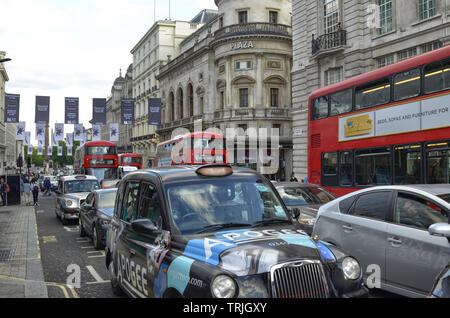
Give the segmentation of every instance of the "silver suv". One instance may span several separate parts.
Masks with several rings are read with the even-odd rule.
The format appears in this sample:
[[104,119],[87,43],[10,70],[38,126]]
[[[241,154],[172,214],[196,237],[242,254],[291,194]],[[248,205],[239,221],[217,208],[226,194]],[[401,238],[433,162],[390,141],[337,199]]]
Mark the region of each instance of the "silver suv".
[[85,201],[87,196],[94,190],[100,189],[99,183],[96,177],[83,175],[75,175],[73,176],[60,177],[58,184],[58,189],[55,191],[57,195],[55,210],[56,217],[61,219],[63,226],[67,224],[70,219],[78,219],[81,204]]

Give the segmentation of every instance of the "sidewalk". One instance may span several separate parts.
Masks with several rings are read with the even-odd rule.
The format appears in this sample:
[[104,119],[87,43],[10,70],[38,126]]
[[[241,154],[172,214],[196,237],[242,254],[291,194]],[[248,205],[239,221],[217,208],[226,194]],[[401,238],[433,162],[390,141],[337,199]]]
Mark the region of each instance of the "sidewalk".
[[0,207],[0,298],[48,298],[47,289],[44,278],[38,239],[35,211],[33,206],[18,205],[16,206]]

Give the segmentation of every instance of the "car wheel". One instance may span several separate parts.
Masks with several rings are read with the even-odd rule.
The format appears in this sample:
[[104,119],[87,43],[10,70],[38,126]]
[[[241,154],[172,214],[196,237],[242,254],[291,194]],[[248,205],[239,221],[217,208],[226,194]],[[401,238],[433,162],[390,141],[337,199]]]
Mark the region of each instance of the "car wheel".
[[94,246],[96,250],[100,250],[102,248],[102,244],[99,237],[97,228],[95,224],[94,223],[92,231],[93,241]]
[[115,274],[113,261],[111,259],[111,261],[108,267],[111,285],[112,290],[114,295],[119,296],[124,296],[125,294],[123,290],[121,288],[118,282],[117,278]]
[[67,225],[68,223],[68,222],[65,218],[64,213],[61,213],[61,221],[63,225]]
[[85,228],[84,230],[83,224],[81,218],[79,218],[79,236],[81,237],[85,237],[86,235]]

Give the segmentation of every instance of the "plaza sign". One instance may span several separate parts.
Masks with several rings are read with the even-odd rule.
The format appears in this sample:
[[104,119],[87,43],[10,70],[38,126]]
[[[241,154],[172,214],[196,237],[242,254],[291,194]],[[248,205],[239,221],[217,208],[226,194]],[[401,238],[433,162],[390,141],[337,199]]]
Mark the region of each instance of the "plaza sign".
[[254,46],[253,41],[239,41],[241,42],[237,42],[231,43],[231,50],[245,49],[254,48]]

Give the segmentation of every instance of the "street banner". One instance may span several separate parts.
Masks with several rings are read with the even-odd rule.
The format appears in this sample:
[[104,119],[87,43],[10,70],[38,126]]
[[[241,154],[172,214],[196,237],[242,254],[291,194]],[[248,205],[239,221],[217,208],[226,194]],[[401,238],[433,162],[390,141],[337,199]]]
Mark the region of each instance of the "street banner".
[[57,142],[65,140],[64,139],[64,124],[58,123],[56,123],[55,126],[55,139]]
[[19,141],[24,141],[25,139],[25,132],[26,134],[25,127],[25,122],[20,122],[16,123],[16,140]]
[[73,134],[71,133],[67,133],[66,136],[66,145],[68,149],[69,147],[72,148],[73,146]]
[[32,155],[33,153],[34,147],[32,145],[28,145],[28,155]]
[[43,154],[43,147],[38,147],[37,155],[38,154],[40,156],[44,155]]
[[80,139],[81,145],[84,145],[87,141],[87,135],[86,133],[82,133],[81,136],[81,141]]
[[45,140],[45,128],[46,130],[45,124],[36,124],[36,126],[35,139],[39,141],[40,140]]
[[149,106],[148,113],[148,124],[151,125],[161,125],[161,109],[162,105],[161,100],[160,98],[149,98],[148,103],[148,108]]
[[25,135],[24,146],[31,146],[31,132],[25,132]]
[[81,135],[84,131],[84,129],[83,124],[75,124],[74,129],[74,140],[77,141],[81,141],[82,136]]
[[65,124],[78,124],[79,122],[79,98],[66,97],[65,100]]
[[61,156],[59,157],[63,156],[63,148],[62,146],[58,146],[57,149],[57,156]]
[[101,141],[101,126],[99,125],[92,125],[92,141]]
[[93,117],[92,124],[97,125],[106,125],[106,99],[102,98],[94,98],[93,101]]
[[110,123],[110,141],[113,142],[118,142],[119,140],[119,124],[117,123]]
[[16,94],[5,94],[5,117],[4,119],[5,123],[15,123],[19,122],[20,97],[20,95]]
[[67,147],[67,156],[70,156],[68,157],[72,156],[72,147]]
[[122,119],[121,123],[124,125],[132,125],[134,124],[135,100],[133,99],[123,99],[121,100],[122,110]]
[[50,97],[48,96],[36,96],[35,118],[35,123],[40,124],[48,124],[49,122]]
[[51,140],[51,146],[54,147],[58,146],[58,141],[56,139],[55,133],[52,133]]
[[43,140],[38,140],[38,147],[42,147],[43,149],[45,142],[44,140]]
[[50,145],[47,149],[47,156],[52,156],[53,154],[53,147],[51,146]]

